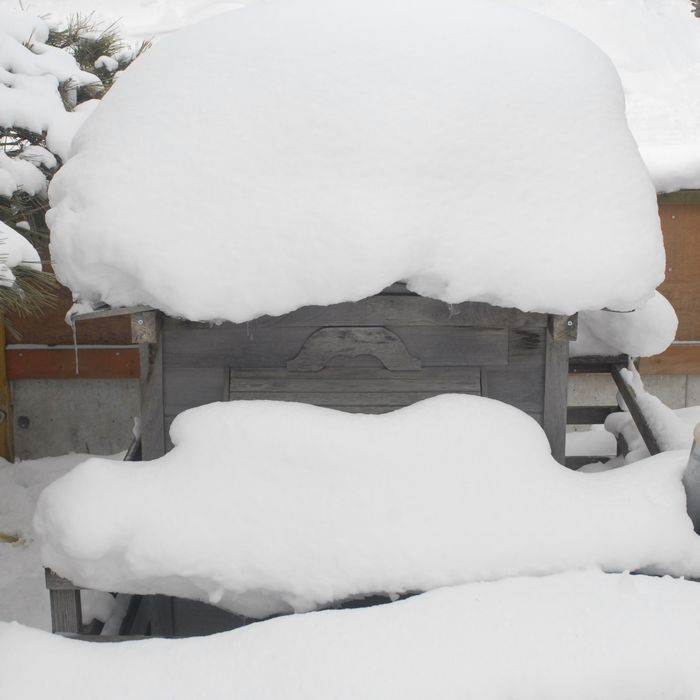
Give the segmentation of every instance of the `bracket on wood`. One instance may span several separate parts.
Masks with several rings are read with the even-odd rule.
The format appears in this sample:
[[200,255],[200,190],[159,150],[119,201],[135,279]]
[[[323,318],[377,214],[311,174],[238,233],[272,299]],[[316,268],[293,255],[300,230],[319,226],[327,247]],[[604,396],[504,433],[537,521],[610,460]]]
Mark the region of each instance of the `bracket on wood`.
[[577,339],[578,321],[578,314],[569,316],[559,315],[550,315],[548,321],[548,328],[554,341],[572,341]]
[[150,344],[157,342],[157,311],[145,311],[143,312],[135,313],[131,315],[131,327],[132,343],[139,344],[147,343]]

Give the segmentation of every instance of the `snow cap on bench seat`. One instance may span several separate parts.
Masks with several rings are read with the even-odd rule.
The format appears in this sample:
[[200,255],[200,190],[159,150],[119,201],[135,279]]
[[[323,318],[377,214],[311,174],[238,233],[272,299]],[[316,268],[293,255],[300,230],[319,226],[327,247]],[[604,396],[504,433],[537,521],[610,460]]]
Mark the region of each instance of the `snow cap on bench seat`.
[[124,463],[92,458],[47,488],[39,500],[34,526],[42,538],[42,561],[79,585],[109,591],[168,594],[211,601],[240,614],[256,617],[281,612],[304,611],[352,597],[382,592],[399,593],[518,575],[538,575],[586,567],[617,571],[644,569],[683,576],[700,576],[700,542],[686,513],[682,477],[688,453],[666,453],[605,474],[578,474],[554,462],[545,434],[532,418],[512,407],[490,399],[465,395],[442,395],[390,413],[377,415],[350,414],[304,404],[258,401],[211,404],[181,413],[171,427],[174,450],[149,463]]

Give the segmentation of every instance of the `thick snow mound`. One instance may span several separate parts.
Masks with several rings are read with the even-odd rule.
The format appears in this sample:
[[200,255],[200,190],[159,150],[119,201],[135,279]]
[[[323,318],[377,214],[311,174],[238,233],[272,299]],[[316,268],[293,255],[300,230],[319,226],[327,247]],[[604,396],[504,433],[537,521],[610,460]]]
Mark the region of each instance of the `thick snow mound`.
[[590,571],[549,577],[474,584],[439,590],[404,601],[366,609],[322,612],[284,617],[221,634],[200,638],[97,644],[66,639],[17,625],[0,624],[0,695],[13,700],[35,700],[46,696],[56,700],[121,700],[132,697],[153,700],[231,699],[340,700],[408,700],[477,698],[481,700],[541,700],[546,697],[573,700],[695,700],[700,697],[700,666],[696,660],[700,636],[700,585],[691,582],[629,575],[608,575]]
[[634,311],[622,313],[608,310],[585,311],[579,314],[578,323],[578,339],[570,344],[570,352],[572,356],[592,355],[614,355],[622,353],[635,357],[648,357],[662,352],[668,348],[675,338],[678,325],[678,318],[672,306],[664,296],[657,292],[643,307]]
[[[232,12],[166,37],[127,70],[77,135],[72,159],[51,183],[52,258],[60,278],[85,300],[102,300],[114,306],[144,303],[193,320],[226,319],[239,322],[304,306],[362,299],[402,279],[416,292],[450,302],[474,300],[531,310],[564,313],[603,308],[628,309],[643,305],[663,278],[664,259],[654,189],[626,124],[620,80],[608,58],[582,35],[536,14],[495,3],[472,0],[409,0],[397,13],[394,0],[271,0]],[[192,133],[208,135],[192,144]]]
[[445,394],[384,415],[350,414],[303,404],[262,401],[241,401],[209,405],[181,413],[170,428],[175,450],[151,463],[133,464],[91,459],[47,488],[39,499],[34,525],[43,538],[43,563],[79,584],[102,590],[126,592],[159,592],[209,601],[251,617],[292,610],[301,611],[351,597],[379,592],[399,593],[522,574],[545,574],[594,565],[609,571],[648,569],[680,575],[700,575],[700,542],[686,513],[682,475],[688,455],[665,455],[604,475],[580,475],[561,466],[551,457],[546,437],[535,421],[515,408],[488,398]]
[[625,91],[629,124],[658,191],[663,192],[700,187],[700,19],[694,16],[690,0],[509,0],[512,4],[534,10],[569,25],[592,40],[609,55],[619,72]]

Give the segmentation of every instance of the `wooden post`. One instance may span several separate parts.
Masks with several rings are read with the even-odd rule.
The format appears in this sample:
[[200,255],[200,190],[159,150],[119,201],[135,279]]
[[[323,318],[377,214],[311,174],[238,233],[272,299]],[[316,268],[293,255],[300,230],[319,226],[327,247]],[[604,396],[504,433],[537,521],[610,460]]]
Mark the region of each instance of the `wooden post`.
[[46,586],[49,590],[50,596],[52,633],[66,633],[79,634],[82,630],[82,615],[80,591],[75,585],[59,576],[49,569],[45,569],[45,576]]
[[560,464],[565,465],[565,448],[567,413],[567,390],[569,355],[568,341],[576,338],[577,325],[576,317],[556,316],[550,316],[546,336],[546,345],[543,428],[549,440],[553,456]]
[[0,456],[11,462],[15,460],[12,405],[10,385],[8,377],[6,355],[6,334],[4,320],[0,315],[0,338],[1,342],[0,363]]
[[160,313],[153,311],[132,314],[132,341],[139,344],[141,361],[141,430],[142,460],[154,460],[165,453],[165,441],[163,399],[163,352]]

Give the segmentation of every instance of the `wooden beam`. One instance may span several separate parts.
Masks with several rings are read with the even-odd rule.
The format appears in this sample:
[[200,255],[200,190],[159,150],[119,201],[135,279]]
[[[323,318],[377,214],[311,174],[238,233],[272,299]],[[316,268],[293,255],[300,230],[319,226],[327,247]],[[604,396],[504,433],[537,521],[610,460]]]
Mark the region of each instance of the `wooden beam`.
[[139,347],[141,358],[141,421],[142,459],[146,461],[156,459],[165,453],[164,397],[163,368],[163,348],[164,340],[162,332],[162,318],[159,313],[155,322],[155,344],[141,343]]
[[560,464],[565,464],[565,447],[567,404],[567,387],[569,360],[569,344],[567,339],[556,340],[553,334],[553,328],[549,327],[546,333],[545,375],[543,428],[549,440],[553,456]]
[[6,345],[6,335],[4,319],[0,316],[0,428],[0,456],[13,463],[15,457],[12,412],[12,401],[9,381],[11,378],[8,371],[8,367]]
[[625,380],[619,367],[612,367],[611,373],[617,387],[633,420],[651,456],[658,454],[662,451],[658,444],[655,436],[645,417],[641,408],[638,403],[635,391]]
[[671,193],[660,193],[657,197],[659,204],[675,203],[690,204],[700,204],[700,190],[681,190]]
[[10,346],[6,351],[7,378],[11,380],[40,379],[138,379],[140,375],[140,357],[138,347],[103,348],[82,348],[78,346],[78,369],[76,373],[76,348],[14,348]]

